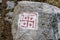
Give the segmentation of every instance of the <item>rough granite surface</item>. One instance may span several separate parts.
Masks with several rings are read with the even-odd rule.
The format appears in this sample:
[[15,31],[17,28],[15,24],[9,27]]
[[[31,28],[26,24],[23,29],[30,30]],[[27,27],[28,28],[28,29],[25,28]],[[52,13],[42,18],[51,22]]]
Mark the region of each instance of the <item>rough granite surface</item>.
[[[57,29],[56,24],[57,26],[58,21],[57,23],[57,18],[56,14],[60,13],[60,9],[54,6],[44,3],[40,2],[42,3],[38,2],[33,2],[25,1],[21,1],[21,3],[20,1],[16,7],[15,6],[13,18],[12,30],[13,40],[44,40],[53,39],[53,35],[54,37],[53,32],[53,27]],[[26,30],[18,29],[18,15],[22,12],[38,12],[39,15],[38,20],[38,30]],[[54,27],[54,25],[55,25],[55,26]],[[54,32],[55,34],[55,31]],[[56,33],[57,35],[57,32]],[[57,38],[57,37],[56,36],[56,38]]]

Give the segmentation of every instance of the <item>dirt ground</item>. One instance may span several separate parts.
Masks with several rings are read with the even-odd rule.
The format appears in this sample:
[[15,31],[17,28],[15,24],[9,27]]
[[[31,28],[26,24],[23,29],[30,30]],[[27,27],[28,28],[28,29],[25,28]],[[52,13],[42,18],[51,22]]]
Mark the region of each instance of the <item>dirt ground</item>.
[[0,19],[0,40],[12,40],[11,29],[11,24],[7,21],[3,21],[3,19]]
[[0,15],[0,40],[14,40],[12,39],[11,28],[11,23],[7,21],[4,20],[5,16],[4,17],[5,13],[4,15]]

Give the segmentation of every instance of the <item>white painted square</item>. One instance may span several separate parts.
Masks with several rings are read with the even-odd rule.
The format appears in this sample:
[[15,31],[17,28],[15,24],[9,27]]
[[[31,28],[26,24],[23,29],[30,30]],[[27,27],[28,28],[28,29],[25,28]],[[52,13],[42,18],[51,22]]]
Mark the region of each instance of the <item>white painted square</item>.
[[25,29],[33,30],[37,30],[38,28],[38,13],[36,12],[32,12],[30,13],[20,13],[19,15],[18,24],[18,28]]

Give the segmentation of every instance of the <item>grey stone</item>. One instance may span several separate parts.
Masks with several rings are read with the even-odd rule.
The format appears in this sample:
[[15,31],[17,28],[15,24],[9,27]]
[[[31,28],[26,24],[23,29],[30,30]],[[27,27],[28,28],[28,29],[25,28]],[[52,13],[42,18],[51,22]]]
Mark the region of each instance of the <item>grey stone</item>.
[[[54,38],[53,33],[53,27],[56,23],[57,26],[57,20],[56,22],[57,18],[55,15],[55,14],[60,13],[60,9],[54,6],[44,3],[40,2],[42,3],[38,2],[32,2],[26,1],[22,1],[17,3],[19,4],[15,7],[14,12],[13,19],[12,30],[13,40],[44,40],[53,39]],[[38,12],[39,15],[38,20],[38,30],[23,30],[18,28],[18,15],[22,12]],[[54,22],[54,20],[55,20],[55,21]],[[55,27],[54,26],[54,28],[55,28]],[[54,32],[55,32],[55,31],[54,30]]]

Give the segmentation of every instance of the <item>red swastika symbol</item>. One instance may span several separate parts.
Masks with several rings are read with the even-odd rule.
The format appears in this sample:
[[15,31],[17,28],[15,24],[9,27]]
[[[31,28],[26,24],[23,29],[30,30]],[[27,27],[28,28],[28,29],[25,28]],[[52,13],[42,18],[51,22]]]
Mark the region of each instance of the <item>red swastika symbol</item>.
[[22,19],[22,20],[19,21],[22,23],[18,24],[21,26],[19,27],[26,28],[34,28],[34,22],[35,18],[34,20],[35,16],[34,18],[35,14],[33,15],[31,15],[31,14],[27,16],[23,14],[21,15]]

